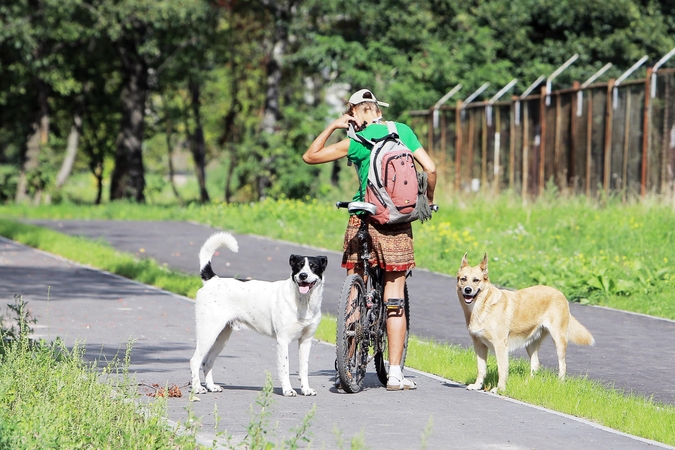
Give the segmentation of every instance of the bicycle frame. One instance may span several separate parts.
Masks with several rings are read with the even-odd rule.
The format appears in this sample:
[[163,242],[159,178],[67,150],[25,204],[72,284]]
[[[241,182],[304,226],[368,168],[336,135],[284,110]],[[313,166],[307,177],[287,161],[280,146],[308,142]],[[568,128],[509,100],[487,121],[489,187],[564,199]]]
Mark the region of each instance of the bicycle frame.
[[383,331],[386,333],[386,309],[384,306],[384,292],[383,273],[380,267],[374,267],[370,265],[371,256],[368,241],[368,224],[367,217],[360,217],[361,224],[357,233],[357,238],[361,246],[361,252],[360,257],[363,270],[362,277],[366,287],[366,293],[365,297],[367,312],[366,324],[369,332],[364,334],[367,340],[366,345],[373,348],[375,352],[382,351],[380,335]]
[[[339,384],[346,392],[355,393],[361,390],[368,363],[374,359],[378,378],[382,384],[386,385],[388,375],[385,363],[387,344],[387,320],[388,314],[384,298],[384,270],[378,266],[371,266],[370,262],[372,258],[369,242],[367,213],[370,209],[367,203],[361,203],[351,208],[352,203],[342,202],[337,204],[338,207],[348,207],[351,211],[365,211],[359,215],[360,225],[356,235],[359,247],[358,256],[359,262],[356,266],[353,274],[348,275],[343,286],[338,311],[338,322],[336,340],[336,367],[339,378]],[[408,320],[407,288],[406,288],[404,310]]]

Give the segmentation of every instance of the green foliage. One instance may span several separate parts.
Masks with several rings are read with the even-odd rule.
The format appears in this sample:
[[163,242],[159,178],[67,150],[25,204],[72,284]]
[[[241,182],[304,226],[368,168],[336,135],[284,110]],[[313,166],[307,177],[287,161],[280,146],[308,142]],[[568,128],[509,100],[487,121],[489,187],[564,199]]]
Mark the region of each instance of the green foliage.
[[[25,313],[23,319],[19,318],[19,334],[10,340],[3,339],[0,344],[0,447],[10,448],[196,448],[194,435],[168,426],[165,420],[165,403],[157,401],[147,407],[139,407],[136,402],[136,385],[116,360],[100,371],[95,365],[86,365],[83,361],[84,350],[78,344],[70,351],[60,339],[51,344],[41,341],[29,346],[28,330],[25,326]],[[25,304],[19,301],[15,306],[22,311]]]
[[[301,164],[299,157],[329,118],[337,114],[336,105],[326,106],[326,96],[340,86],[348,90],[367,86],[392,104],[387,117],[404,119],[406,110],[428,108],[458,82],[466,95],[485,82],[491,82],[486,97],[514,78],[519,78],[516,94],[542,74],[548,74],[576,52],[581,57],[555,81],[563,87],[586,79],[608,61],[614,64],[607,76],[616,77],[646,53],[653,62],[675,46],[675,21],[669,1],[620,0],[615,2],[534,0],[465,2],[450,0],[395,1],[376,3],[335,0],[214,2],[203,0],[42,0],[36,12],[25,2],[11,1],[0,4],[0,162],[20,166],[38,109],[47,111],[50,131],[38,174],[31,174],[37,191],[47,191],[56,200],[72,198],[71,194],[52,190],[54,174],[63,160],[65,145],[76,112],[84,119],[75,171],[90,171],[100,178],[111,175],[103,162],[114,156],[128,84],[134,76],[130,68],[134,62],[144,65],[148,83],[137,82],[151,94],[145,107],[144,144],[143,161],[134,161],[136,171],[143,164],[156,178],[148,180],[149,195],[155,198],[168,171],[168,154],[190,146],[197,127],[195,107],[200,108],[208,162],[218,168],[216,190],[228,201],[250,201],[264,196],[278,198],[316,197],[335,186],[335,178],[315,182],[319,170]],[[266,130],[262,120],[273,103],[277,112],[273,131]],[[280,63],[279,81],[272,81],[269,72],[271,59]],[[0,183],[0,196],[11,200],[12,183]],[[199,106],[190,97],[189,83],[200,87]],[[190,163],[179,168],[182,173],[194,170]]]
[[[28,337],[33,331],[31,324],[37,323],[37,319],[33,316],[27,306],[27,304],[20,295],[14,295],[14,304],[9,304],[8,308],[12,317],[8,318],[0,314],[0,324],[3,328],[0,328],[0,340],[13,342],[17,342]],[[4,325],[9,322],[8,326]]]

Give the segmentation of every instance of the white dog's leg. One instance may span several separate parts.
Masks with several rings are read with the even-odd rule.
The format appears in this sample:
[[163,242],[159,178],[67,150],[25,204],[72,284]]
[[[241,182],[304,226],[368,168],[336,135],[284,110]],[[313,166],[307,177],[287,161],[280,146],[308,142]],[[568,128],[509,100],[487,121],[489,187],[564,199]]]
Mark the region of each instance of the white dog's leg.
[[[231,334],[232,330],[231,326],[225,324],[224,328],[219,324],[209,324],[207,320],[198,320],[196,338],[197,341],[195,353],[190,361],[190,365],[192,373],[192,392],[197,393],[204,393],[208,391],[222,391],[222,388],[214,384],[212,370],[216,358],[225,345]],[[201,367],[205,375],[206,388],[202,387],[200,382],[199,373]]]
[[213,378],[213,368],[216,358],[221,352],[231,336],[232,330],[232,326],[227,325],[220,333],[203,360],[202,364],[205,375],[206,388],[212,392],[220,392],[224,389],[214,383]]
[[190,360],[191,376],[192,393],[197,394],[201,394],[207,392],[205,388],[201,386],[200,377],[200,371],[201,363],[203,358],[201,350],[198,344],[195,351],[195,352]]
[[299,375],[301,383],[301,391],[304,396],[312,396],[316,395],[316,391],[309,386],[308,376],[309,368],[309,359],[312,342],[312,338],[305,336],[298,340],[299,359]]
[[477,371],[478,371],[476,380],[474,383],[467,386],[467,389],[472,390],[478,390],[482,389],[487,370],[487,363],[488,347],[481,341],[477,338],[472,336],[472,338],[477,359]]
[[297,392],[292,387],[290,382],[288,348],[290,342],[286,339],[278,336],[277,339],[278,375],[282,386],[283,395],[287,397],[293,397],[297,396]]

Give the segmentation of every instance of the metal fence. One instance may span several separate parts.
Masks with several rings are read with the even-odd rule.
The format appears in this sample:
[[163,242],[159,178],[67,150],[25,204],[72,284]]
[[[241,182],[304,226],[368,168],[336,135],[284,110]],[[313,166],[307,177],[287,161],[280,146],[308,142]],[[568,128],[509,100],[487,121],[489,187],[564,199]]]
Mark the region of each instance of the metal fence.
[[673,196],[675,176],[675,69],[648,70],[645,79],[617,84],[614,80],[582,87],[576,82],[573,88],[547,93],[545,87],[538,93],[524,97],[512,97],[509,101],[464,103],[460,101],[454,106],[441,106],[434,121],[434,110],[410,111],[413,128],[437,165],[439,174],[455,191],[500,191],[508,188],[525,196],[537,196],[551,183],[564,193],[592,196],[611,193],[624,197],[643,196],[649,193]]

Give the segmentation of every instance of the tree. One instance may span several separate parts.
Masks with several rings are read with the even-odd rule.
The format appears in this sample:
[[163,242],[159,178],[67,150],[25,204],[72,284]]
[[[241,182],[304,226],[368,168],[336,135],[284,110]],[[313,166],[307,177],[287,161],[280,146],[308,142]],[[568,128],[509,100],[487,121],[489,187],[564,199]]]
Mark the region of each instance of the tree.
[[9,94],[12,98],[5,98],[3,103],[14,107],[7,112],[25,123],[19,129],[28,129],[28,137],[20,153],[21,168],[16,193],[16,201],[24,201],[32,197],[39,204],[46,182],[40,163],[42,149],[49,146],[51,118],[49,99],[53,94],[68,95],[82,87],[72,77],[72,68],[63,57],[63,48],[79,40],[86,31],[73,18],[77,16],[77,2],[73,0],[30,0],[26,3],[14,2],[0,7],[0,46],[6,51],[4,72],[12,74]]
[[144,202],[145,177],[142,151],[144,136],[144,125],[146,101],[150,90],[149,82],[149,71],[157,68],[175,51],[180,48],[180,44],[169,48],[161,45],[171,35],[174,43],[177,37],[189,42],[192,33],[203,23],[209,13],[208,5],[204,1],[194,0],[92,0],[92,10],[97,18],[97,28],[108,40],[117,53],[122,77],[120,130],[116,141],[115,165],[111,180],[110,198],[114,200],[119,199],[132,199],[138,202]]

